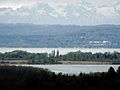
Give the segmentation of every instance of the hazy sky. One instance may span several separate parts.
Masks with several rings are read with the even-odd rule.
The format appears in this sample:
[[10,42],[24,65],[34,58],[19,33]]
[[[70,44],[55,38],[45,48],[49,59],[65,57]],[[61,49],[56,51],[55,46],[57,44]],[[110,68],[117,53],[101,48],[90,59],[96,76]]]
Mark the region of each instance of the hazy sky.
[[85,24],[120,24],[120,0],[0,0],[0,23],[29,23],[46,24]]
[[40,1],[49,3],[54,4],[52,3],[56,4],[63,3],[63,4],[68,3],[66,4],[71,3],[75,3],[84,1],[82,2],[88,2],[93,4],[97,6],[105,5],[109,5],[108,6],[120,3],[120,0],[0,0],[0,7],[16,7],[17,9],[17,5],[19,8],[19,6],[30,5],[31,3],[31,5],[35,3],[42,2]]

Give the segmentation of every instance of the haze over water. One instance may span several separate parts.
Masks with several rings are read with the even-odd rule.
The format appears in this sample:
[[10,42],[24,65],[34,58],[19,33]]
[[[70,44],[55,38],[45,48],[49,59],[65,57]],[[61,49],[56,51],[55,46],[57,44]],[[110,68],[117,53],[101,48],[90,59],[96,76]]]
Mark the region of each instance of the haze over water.
[[33,53],[46,53],[44,52],[51,53],[54,49],[55,51],[59,50],[59,53],[62,55],[66,54],[70,52],[74,52],[78,51],[85,52],[89,52],[96,53],[101,52],[102,53],[107,52],[111,52],[112,53],[116,51],[116,52],[120,52],[120,49],[116,48],[0,48],[0,52],[5,53],[6,52],[10,52],[16,50],[21,50]]

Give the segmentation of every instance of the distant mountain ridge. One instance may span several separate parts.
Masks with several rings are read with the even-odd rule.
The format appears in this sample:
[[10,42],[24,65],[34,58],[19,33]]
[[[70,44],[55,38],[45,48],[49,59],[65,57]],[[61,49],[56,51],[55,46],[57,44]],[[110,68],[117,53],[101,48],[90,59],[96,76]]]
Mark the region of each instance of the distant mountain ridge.
[[69,25],[43,25],[25,24],[0,24],[0,47],[37,47],[42,48],[46,47],[51,48],[56,48],[60,47],[65,48],[71,48],[75,47],[84,48],[120,48],[120,25],[105,25],[87,26]]
[[120,23],[119,17],[120,19],[120,3],[115,4],[108,6],[110,5],[103,5],[97,6],[89,2],[86,1],[88,0],[82,0],[82,2],[73,3],[61,4],[57,5],[53,5],[49,3],[41,2],[36,3],[35,5],[30,7],[28,6],[23,6],[19,8],[15,9],[8,7],[0,7],[0,23],[24,23],[22,22],[28,23],[43,24],[70,24],[89,25],[102,24],[106,23],[113,24],[111,23],[118,24]]

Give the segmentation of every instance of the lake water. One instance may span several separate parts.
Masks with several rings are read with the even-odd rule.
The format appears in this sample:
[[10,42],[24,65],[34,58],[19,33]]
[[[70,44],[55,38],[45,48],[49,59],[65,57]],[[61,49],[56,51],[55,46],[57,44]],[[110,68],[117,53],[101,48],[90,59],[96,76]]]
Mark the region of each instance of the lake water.
[[33,67],[42,68],[48,69],[53,72],[58,73],[62,72],[64,74],[76,74],[77,75],[81,72],[85,73],[96,72],[107,72],[108,70],[111,66],[116,70],[117,70],[117,69],[120,65],[21,65],[24,66],[29,66]]
[[61,55],[66,54],[69,52],[74,52],[79,51],[86,52],[90,52],[94,53],[99,52],[103,53],[106,52],[111,52],[111,53],[115,51],[120,52],[120,48],[0,48],[0,52],[4,53],[5,52],[10,52],[16,50],[21,50],[33,53],[46,53],[44,52],[50,53],[54,50],[57,51],[58,49]]

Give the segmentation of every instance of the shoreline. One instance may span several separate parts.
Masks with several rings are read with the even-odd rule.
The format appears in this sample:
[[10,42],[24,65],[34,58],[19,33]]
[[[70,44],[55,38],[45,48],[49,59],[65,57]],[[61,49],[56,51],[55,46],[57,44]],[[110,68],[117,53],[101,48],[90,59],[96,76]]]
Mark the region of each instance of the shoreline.
[[15,50],[19,50],[26,51],[32,53],[50,53],[55,50],[55,51],[59,50],[60,55],[64,55],[69,53],[70,52],[75,52],[79,51],[84,52],[99,53],[101,52],[102,53],[109,52],[113,53],[114,52],[120,52],[120,48],[74,48],[76,47],[72,48],[61,48],[63,47],[55,48],[46,48],[48,47],[40,48],[22,48],[24,47],[14,48],[5,47],[1,48],[0,46],[0,53],[11,52]]
[[37,64],[28,63],[27,60],[22,60],[24,61],[20,60],[17,61],[16,59],[15,61],[13,60],[11,60],[7,61],[9,60],[0,62],[0,65],[25,65],[23,64],[28,65],[59,65],[59,64],[62,65],[76,65],[74,64],[79,65],[117,65],[120,63],[106,62],[92,61],[58,61],[58,64],[57,63],[55,64],[41,64],[37,63],[39,64],[35,63]]
[[113,65],[113,63],[111,62],[105,62],[93,61],[59,61],[60,63],[65,64],[74,64],[87,65]]

